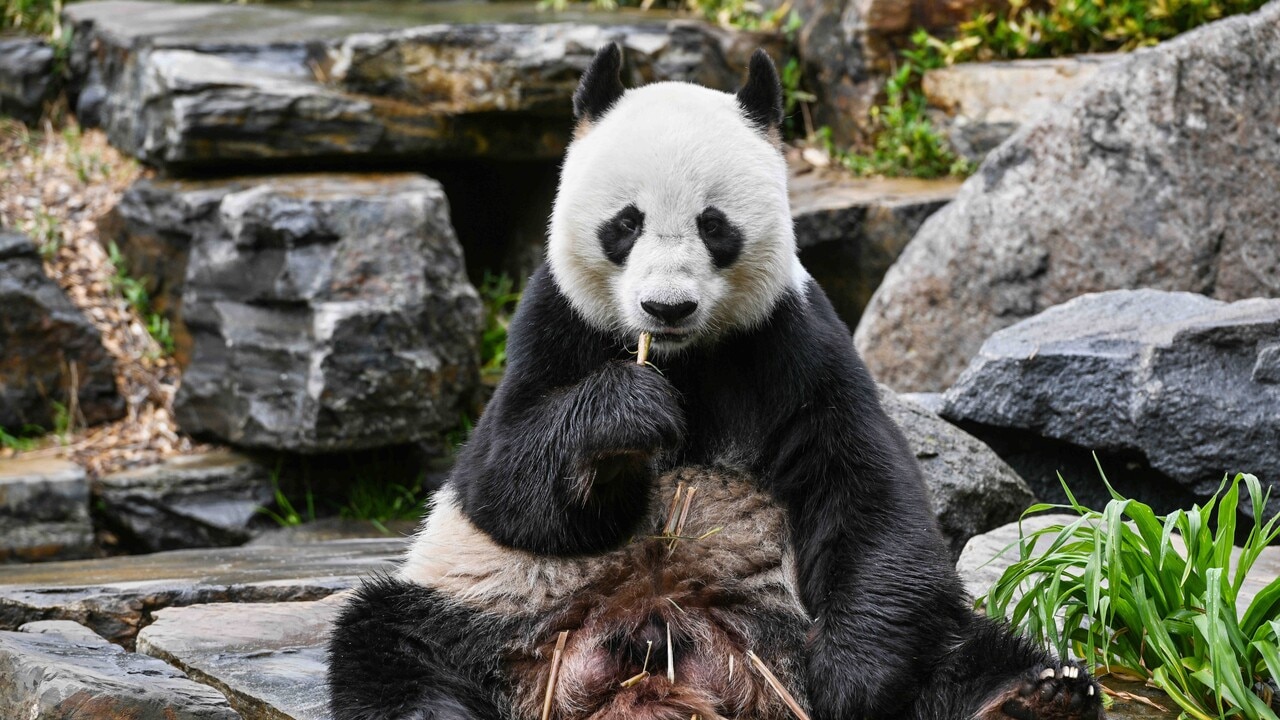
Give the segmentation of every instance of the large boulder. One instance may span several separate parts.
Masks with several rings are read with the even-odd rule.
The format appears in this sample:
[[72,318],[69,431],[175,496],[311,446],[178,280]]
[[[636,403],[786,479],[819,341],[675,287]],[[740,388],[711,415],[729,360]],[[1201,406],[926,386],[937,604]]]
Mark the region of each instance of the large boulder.
[[31,424],[53,430],[57,402],[70,409],[73,387],[82,419],[92,424],[117,418],[124,414],[124,403],[116,388],[113,360],[104,348],[99,332],[45,273],[36,246],[24,236],[0,231],[0,427],[16,432]]
[[462,253],[449,221],[448,204],[438,183],[418,175],[303,175],[260,178],[246,189],[233,180],[218,204],[217,219],[191,238],[183,298],[183,320],[193,339],[192,357],[175,402],[176,418],[185,432],[241,446],[314,453],[377,447],[417,441],[453,427],[479,380],[477,347],[482,313],[478,295],[465,276]]
[[[1275,490],[1269,513],[1280,512],[1280,300],[1256,299],[1227,303],[1190,293],[1137,290],[1084,295],[994,334],[955,385],[945,393],[942,414],[1003,449],[1002,434],[1042,439],[1053,448],[1069,443],[1081,463],[1090,463],[1089,450],[1122,460],[1103,461],[1123,490],[1144,497],[1160,488],[1131,488],[1123,476],[1143,472],[1146,485],[1162,482],[1200,500],[1215,492],[1225,474],[1250,471]],[[1057,484],[1052,474],[1019,468],[1038,491],[1037,483]],[[1106,501],[1106,492],[1081,492],[1093,505]],[[1074,486],[1079,470],[1067,474]],[[1029,455],[1052,455],[1052,449]],[[1062,497],[1045,489],[1044,496]],[[1018,468],[1018,457],[1008,458]]]
[[55,87],[55,53],[53,48],[42,39],[30,37],[0,37],[0,115],[8,115],[30,125],[35,125],[42,115],[45,103],[49,100]]
[[881,404],[891,418],[902,430],[921,467],[939,525],[956,557],[970,537],[985,532],[1017,518],[1036,500],[1023,480],[990,449],[975,438],[942,419],[932,412],[882,386],[880,393]]
[[1280,223],[1280,92],[1280,2],[1272,2],[1256,13],[1222,20],[1101,68],[1088,87],[1038,122],[1025,126],[990,156],[949,206],[926,222],[878,289],[856,333],[856,343],[877,379],[901,391],[941,389],[953,382],[988,335],[1078,294],[1142,287],[1198,292],[1225,300],[1280,296],[1280,249],[1275,229]]
[[276,169],[283,163],[348,162],[354,157],[403,163],[408,159],[475,157],[514,159],[559,159],[572,131],[571,94],[596,48],[615,40],[626,48],[628,81],[690,80],[727,91],[739,85],[753,47],[764,43],[781,56],[781,36],[726,31],[700,22],[627,12],[603,22],[591,15],[561,15],[554,23],[524,7],[462,3],[436,4],[399,13],[340,14],[256,6],[107,0],[69,5],[63,15],[74,30],[71,64],[79,114],[103,126],[115,146],[147,162],[177,172],[269,160]]

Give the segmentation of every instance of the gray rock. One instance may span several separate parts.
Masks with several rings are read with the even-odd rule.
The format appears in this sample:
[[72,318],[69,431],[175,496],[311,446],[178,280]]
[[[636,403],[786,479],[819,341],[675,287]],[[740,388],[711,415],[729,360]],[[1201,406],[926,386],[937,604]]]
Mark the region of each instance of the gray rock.
[[101,478],[93,483],[94,495],[99,502],[98,511],[111,529],[121,535],[127,543],[150,552],[186,548],[238,545],[250,540],[253,522],[262,519],[259,509],[272,503],[273,489],[268,469],[244,455],[224,450],[167,458],[154,465],[118,472]]
[[19,459],[0,459],[0,561],[20,560],[25,562],[84,557],[91,553],[93,546],[93,529],[89,514],[89,486],[84,470],[70,461],[51,459]]
[[882,278],[923,222],[951,199],[960,184],[952,180],[880,179],[854,178],[843,172],[813,170],[798,174],[796,163],[792,163],[793,172],[788,183],[797,244],[802,262],[827,293],[841,318],[853,328]]
[[927,71],[922,80],[923,91],[930,109],[929,115],[934,127],[945,133],[953,149],[973,162],[980,162],[1024,123],[1033,121],[1060,104],[1073,93],[1088,86],[1098,69],[1116,59],[1116,55],[1084,55],[1060,58],[960,64]]
[[447,202],[438,183],[418,175],[304,175],[260,178],[250,188],[227,193],[219,202],[216,226],[193,236],[183,296],[183,319],[193,339],[193,352],[174,406],[183,431],[236,445],[312,453],[385,446],[416,441],[452,427],[478,382],[477,346],[482,313],[478,295],[466,279],[461,251],[450,224]]
[[963,185],[955,201],[927,221],[885,278],[855,334],[856,343],[876,378],[900,391],[939,390],[951,384],[990,333],[1083,293],[1141,287],[1198,292],[1224,300],[1280,296],[1280,248],[1275,229],[1280,223],[1280,145],[1274,132],[1280,121],[1280,3],[1272,2],[1256,13],[1218,21],[1099,69],[1086,88],[1037,122],[1025,126],[987,158],[980,171]]
[[[1266,362],[1280,338],[1280,300],[1255,299],[1228,303],[1189,293],[1136,290],[1091,294],[1076,298],[992,335],[966,372],[945,395],[944,416],[957,422],[984,426],[991,435],[1009,429],[1108,453],[1134,453],[1171,484],[1175,483],[1200,499],[1216,490],[1225,473],[1252,472],[1265,484],[1280,489],[1280,384],[1255,379],[1255,367]],[[1279,498],[1275,499],[1270,512],[1280,511]]]
[[352,587],[364,576],[392,570],[407,546],[403,539],[333,541],[288,547],[275,546],[173,551],[148,555],[18,566],[0,566],[0,628],[13,629],[39,620],[70,620],[81,623],[111,641],[131,648],[138,631],[159,609],[196,604],[226,602],[292,602],[316,600]]
[[320,601],[282,604],[216,604],[167,609],[156,614],[155,621],[138,635],[138,651],[167,661],[202,682],[223,691],[233,707],[247,718],[288,718],[292,720],[329,720],[325,676],[328,631],[346,597],[338,595]]
[[0,717],[27,720],[61,720],[68,718],[163,718],[175,720],[236,720],[240,717],[217,690],[195,682],[160,660],[129,652],[103,641],[80,642],[61,635],[0,632]]
[[920,406],[900,398],[883,385],[880,390],[880,402],[890,417],[903,431],[920,464],[930,494],[934,512],[944,535],[949,542],[954,556],[958,555],[969,539],[1017,518],[1036,500],[1021,478],[993,452],[979,441]]
[[50,99],[55,86],[54,70],[55,60],[54,50],[43,39],[28,37],[0,37],[0,114],[11,116],[29,125],[35,125],[42,115],[45,103]]
[[79,623],[67,620],[49,620],[26,623],[18,628],[19,632],[59,636],[76,643],[86,645],[110,645],[109,641]]
[[628,50],[627,73],[632,81],[693,80],[728,91],[738,85],[754,44],[763,43],[782,53],[780,36],[742,35],[695,22],[624,12],[603,21],[594,15],[537,16],[525,7],[446,4],[397,13],[335,14],[250,6],[159,3],[109,0],[68,6],[63,15],[75,29],[71,66],[81,90],[115,146],[145,161],[177,172],[269,160],[276,169],[283,162],[375,158],[398,161],[463,156],[514,159],[559,159],[572,131],[570,98],[578,77],[598,47],[614,39]]
[[59,286],[46,275],[37,248],[26,237],[0,231],[0,426],[16,432],[28,425],[36,425],[48,430],[54,427],[54,401],[70,405],[73,363],[79,411],[90,424],[112,420],[124,414],[124,402],[117,393],[112,359],[103,347],[98,331],[69,300]]

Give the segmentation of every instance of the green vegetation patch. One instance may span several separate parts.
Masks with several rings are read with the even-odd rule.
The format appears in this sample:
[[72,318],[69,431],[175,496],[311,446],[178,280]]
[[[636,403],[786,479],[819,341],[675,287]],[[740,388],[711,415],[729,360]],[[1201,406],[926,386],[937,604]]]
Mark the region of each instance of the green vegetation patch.
[[[1280,676],[1280,578],[1273,578],[1242,613],[1236,609],[1243,582],[1265,547],[1280,536],[1280,514],[1264,521],[1269,491],[1264,494],[1256,477],[1240,473],[1204,505],[1158,517],[1149,506],[1111,491],[1113,498],[1101,512],[1081,507],[1067,489],[1069,505],[1038,504],[1026,513],[1063,509],[1080,515],[1078,520],[1025,534],[1017,545],[1018,557],[980,602],[992,616],[1009,618],[1017,628],[1055,648],[1063,657],[1073,651],[1099,673],[1149,682],[1172,696],[1186,719],[1239,718],[1250,720],[1276,720],[1276,687]],[[1242,484],[1247,489],[1253,521],[1233,563]]]
[[1034,3],[1027,0],[1011,0],[1004,11],[984,11],[959,26],[951,40],[934,39],[936,47],[948,63],[1027,58],[1045,58],[1087,53],[1126,51],[1152,45],[1223,17],[1254,11],[1262,7],[1267,0],[1054,0]]

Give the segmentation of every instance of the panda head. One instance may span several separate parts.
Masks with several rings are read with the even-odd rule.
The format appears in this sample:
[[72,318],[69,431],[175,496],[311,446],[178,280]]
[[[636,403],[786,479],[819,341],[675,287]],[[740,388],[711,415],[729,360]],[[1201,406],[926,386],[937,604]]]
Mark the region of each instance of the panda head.
[[736,96],[687,83],[663,82],[625,91],[620,81],[621,53],[612,43],[597,53],[573,98],[578,130],[565,158],[550,227],[549,259],[554,281],[578,313],[596,328],[626,336],[652,333],[655,352],[674,351],[764,322],[781,296],[801,278],[787,196],[785,163],[778,138],[783,111],[781,87],[773,63],[762,50],[752,57],[746,82]]

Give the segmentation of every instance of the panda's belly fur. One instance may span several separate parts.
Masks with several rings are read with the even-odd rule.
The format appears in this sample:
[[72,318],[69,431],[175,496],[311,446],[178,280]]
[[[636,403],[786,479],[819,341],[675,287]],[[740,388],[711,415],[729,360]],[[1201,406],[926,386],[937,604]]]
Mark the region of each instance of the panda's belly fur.
[[[502,641],[510,717],[525,720],[540,718],[559,631],[569,632],[553,696],[553,717],[604,720],[689,720],[694,714],[705,720],[722,717],[770,720],[791,717],[791,713],[747,657],[752,650],[803,706],[803,648],[810,622],[799,600],[785,514],[748,476],[718,469],[682,468],[659,478],[645,522],[630,543],[603,555],[574,558],[540,556],[499,546],[465,517],[446,486],[417,537],[401,572],[402,579],[434,588],[442,595],[477,612],[474,633],[511,623],[485,623],[484,617],[519,618],[518,631]],[[679,485],[695,489],[679,540],[662,535]],[[641,673],[652,641],[647,678],[624,688],[620,683]],[[668,626],[675,681],[668,680]]]

